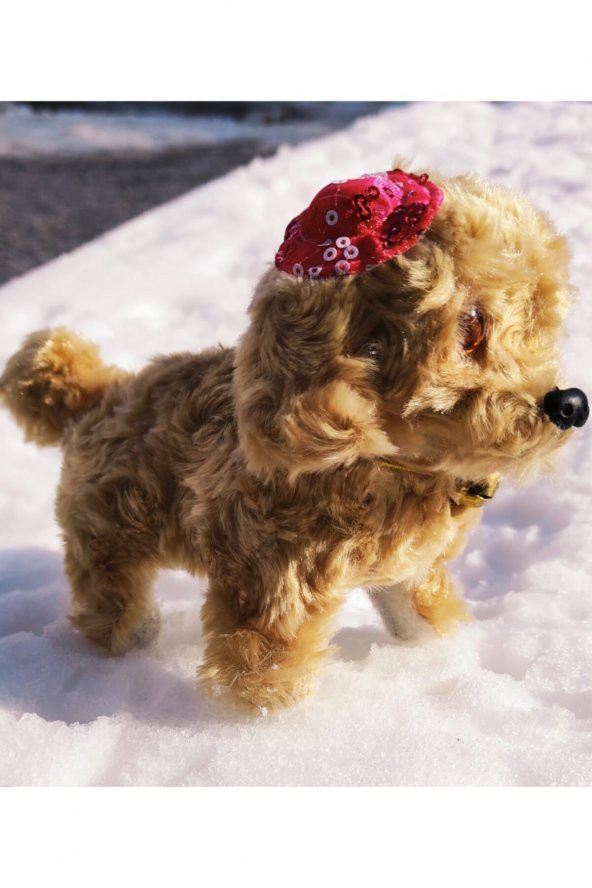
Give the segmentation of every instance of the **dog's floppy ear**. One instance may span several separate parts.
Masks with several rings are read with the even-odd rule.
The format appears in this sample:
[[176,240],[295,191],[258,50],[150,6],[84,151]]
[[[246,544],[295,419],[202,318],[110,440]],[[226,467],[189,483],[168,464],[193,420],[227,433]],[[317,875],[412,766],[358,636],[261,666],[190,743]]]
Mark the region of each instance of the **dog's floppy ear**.
[[303,472],[313,472],[352,462],[359,457],[393,453],[394,448],[377,422],[375,394],[368,382],[367,364],[344,354],[354,290],[351,279],[312,281],[294,278],[271,269],[260,282],[249,310],[251,322],[237,349],[235,391],[240,440],[250,469],[261,474],[269,474],[278,468],[286,469],[293,478]]

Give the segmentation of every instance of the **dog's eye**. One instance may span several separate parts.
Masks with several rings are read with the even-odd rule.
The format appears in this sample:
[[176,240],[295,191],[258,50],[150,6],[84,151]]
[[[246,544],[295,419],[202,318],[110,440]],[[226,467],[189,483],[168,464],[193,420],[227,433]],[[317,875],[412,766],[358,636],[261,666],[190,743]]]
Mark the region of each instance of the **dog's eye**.
[[462,316],[461,315],[460,326],[462,341],[462,347],[465,354],[469,355],[475,352],[484,339],[485,321],[483,314],[478,308],[473,308]]

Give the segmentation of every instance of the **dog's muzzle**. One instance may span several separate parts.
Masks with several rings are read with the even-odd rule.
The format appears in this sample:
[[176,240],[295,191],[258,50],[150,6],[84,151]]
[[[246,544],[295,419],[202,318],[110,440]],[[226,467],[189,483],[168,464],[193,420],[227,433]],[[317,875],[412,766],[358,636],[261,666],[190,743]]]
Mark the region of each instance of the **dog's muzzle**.
[[574,388],[563,390],[556,388],[546,394],[543,400],[543,410],[546,415],[558,428],[565,430],[570,428],[583,426],[589,417],[589,407],[587,397],[581,390]]

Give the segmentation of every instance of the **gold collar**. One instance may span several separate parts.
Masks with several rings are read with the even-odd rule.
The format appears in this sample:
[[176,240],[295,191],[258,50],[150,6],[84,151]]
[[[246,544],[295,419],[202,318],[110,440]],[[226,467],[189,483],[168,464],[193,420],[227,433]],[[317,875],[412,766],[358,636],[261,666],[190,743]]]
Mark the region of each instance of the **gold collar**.
[[[473,508],[481,508],[487,501],[491,500],[499,488],[500,478],[499,473],[492,473],[482,480],[476,482],[457,479],[455,495],[449,498],[457,505],[461,505]],[[377,461],[390,470],[400,470],[426,476],[438,474],[429,470],[422,470],[389,460],[385,458]]]
[[459,496],[458,503],[469,507],[478,508],[482,507],[487,501],[491,500],[499,488],[500,478],[499,473],[492,473],[483,480],[478,482],[463,482],[457,479],[457,489]]

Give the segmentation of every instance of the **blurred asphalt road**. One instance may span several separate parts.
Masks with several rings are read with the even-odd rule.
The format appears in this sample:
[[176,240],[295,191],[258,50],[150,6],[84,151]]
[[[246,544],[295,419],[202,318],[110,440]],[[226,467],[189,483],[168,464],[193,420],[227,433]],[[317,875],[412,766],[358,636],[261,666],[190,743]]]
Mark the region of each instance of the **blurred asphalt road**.
[[154,206],[161,204],[256,157],[272,154],[275,149],[268,144],[245,140],[206,146],[137,153],[107,153],[79,156],[0,157],[0,284],[74,248]]

